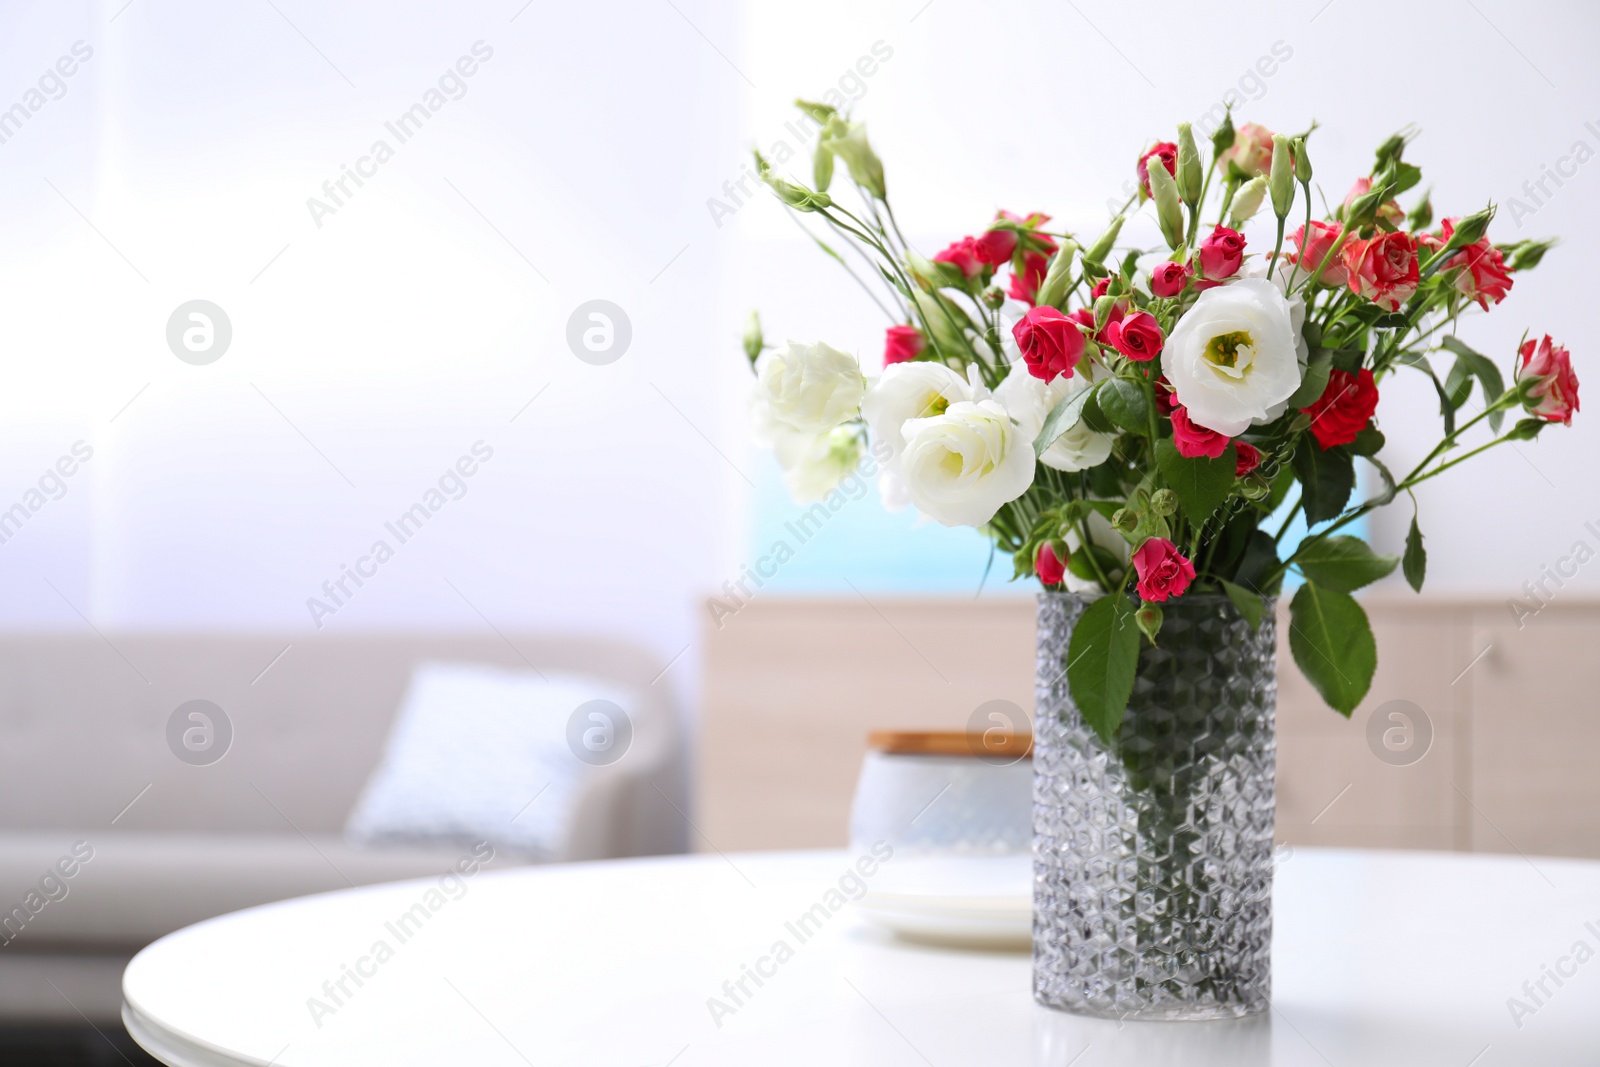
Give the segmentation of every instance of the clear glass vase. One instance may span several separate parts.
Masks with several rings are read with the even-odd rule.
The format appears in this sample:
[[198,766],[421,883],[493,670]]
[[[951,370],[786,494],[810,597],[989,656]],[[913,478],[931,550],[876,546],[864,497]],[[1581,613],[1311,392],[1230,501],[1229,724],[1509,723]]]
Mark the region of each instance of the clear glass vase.
[[1065,670],[1070,635],[1090,599],[1067,593],[1044,593],[1039,598],[1034,780],[1034,990],[1039,1003],[1080,1014],[1117,1018],[1183,1020],[1232,1018],[1266,1010],[1270,996],[1271,899],[1275,792],[1275,621],[1271,611],[1253,628],[1225,596],[1190,594],[1166,604],[1156,647],[1143,640],[1134,691],[1116,739],[1109,747],[1084,723],[1070,696]]

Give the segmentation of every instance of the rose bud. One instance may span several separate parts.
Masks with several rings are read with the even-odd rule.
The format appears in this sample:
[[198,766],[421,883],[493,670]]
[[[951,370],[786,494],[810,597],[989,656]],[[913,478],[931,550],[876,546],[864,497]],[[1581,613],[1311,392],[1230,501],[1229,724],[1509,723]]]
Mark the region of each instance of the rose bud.
[[1185,264],[1169,261],[1159,265],[1152,270],[1150,276],[1150,292],[1157,297],[1164,298],[1176,296],[1186,288],[1192,275],[1192,271]]
[[[1397,201],[1392,199],[1380,205],[1377,210],[1377,216],[1386,220],[1399,229],[1405,220],[1405,215]],[[1372,181],[1371,177],[1363,177],[1356,180],[1347,194],[1342,205],[1342,211],[1348,211],[1355,201],[1371,191]]]
[[935,262],[948,264],[956,268],[964,278],[971,279],[978,276],[983,271],[985,264],[979,253],[978,243],[975,238],[968,236],[950,245],[933,257]]
[[1146,311],[1134,311],[1118,321],[1108,323],[1105,330],[1108,342],[1127,358],[1141,362],[1151,360],[1160,354],[1164,341],[1164,336],[1156,319]]
[[1571,365],[1568,349],[1553,343],[1548,334],[1539,340],[1529,339],[1520,348],[1515,378],[1523,397],[1523,405],[1530,414],[1545,421],[1570,425],[1573,414],[1579,410],[1578,381]]
[[1035,558],[1035,573],[1043,584],[1049,586],[1062,583],[1066,570],[1065,558],[1067,554],[1063,544],[1059,555],[1053,544],[1047,541],[1040,545]]
[[909,325],[898,325],[887,328],[885,341],[884,366],[914,360],[926,347],[926,339],[918,329]]
[[1202,275],[1207,281],[1219,281],[1232,277],[1241,267],[1246,242],[1242,233],[1219,226],[1200,243],[1199,256]]
[[1238,190],[1231,205],[1229,223],[1230,227],[1236,229],[1253,217],[1259,210],[1267,195],[1267,178],[1263,175],[1259,175],[1247,182]]
[[1270,168],[1273,152],[1273,133],[1262,126],[1254,123],[1246,123],[1239,127],[1230,145],[1219,153],[1217,161],[1232,172],[1236,171],[1245,178],[1252,178],[1266,173]]
[[1137,591],[1144,601],[1159,603],[1182,595],[1196,576],[1193,564],[1183,556],[1171,541],[1154,537],[1146,540],[1133,555],[1133,563],[1138,576]]
[[1261,458],[1259,450],[1247,442],[1241,440],[1235,442],[1236,452],[1236,467],[1235,474],[1236,478],[1242,478],[1259,468]]
[[1054,307],[1043,305],[1029,310],[1013,327],[1013,334],[1030,374],[1048,383],[1061,375],[1071,378],[1075,366],[1082,357],[1085,346],[1084,334],[1076,323]]
[[1228,436],[1191,422],[1184,407],[1176,405],[1171,414],[1173,433],[1173,442],[1179,454],[1188,458],[1217,458],[1223,455],[1231,441]]
[[1008,293],[1011,298],[1023,301],[1031,304],[1035,302],[1036,294],[1048,271],[1049,260],[1043,253],[1029,252],[1024,254],[1023,270],[1014,271]]
[[1338,254],[1329,258],[1329,253],[1337,243],[1343,229],[1337,224],[1318,221],[1311,221],[1311,238],[1307,242],[1305,226],[1298,227],[1291,236],[1291,242],[1297,251],[1289,256],[1291,262],[1297,262],[1307,275],[1322,266],[1320,276],[1315,279],[1320,284],[1335,287],[1342,287],[1348,283],[1348,272]]
[[1152,196],[1149,175],[1150,160],[1155,157],[1169,174],[1176,177],[1178,145],[1171,142],[1158,142],[1140,156],[1136,168],[1143,197],[1148,198]]

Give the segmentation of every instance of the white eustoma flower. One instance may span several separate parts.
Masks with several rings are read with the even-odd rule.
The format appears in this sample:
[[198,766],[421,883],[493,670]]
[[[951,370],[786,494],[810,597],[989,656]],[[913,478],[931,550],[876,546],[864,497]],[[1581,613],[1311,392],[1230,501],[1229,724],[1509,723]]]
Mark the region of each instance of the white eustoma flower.
[[1219,433],[1234,437],[1255,422],[1268,420],[1271,409],[1281,406],[1298,388],[1302,375],[1291,305],[1272,282],[1262,278],[1246,278],[1203,292],[1168,335],[1161,356],[1162,369],[1193,422]]
[[1032,483],[1036,466],[1031,439],[997,400],[953,402],[941,415],[907,421],[903,426],[904,448],[897,466],[912,502],[923,514],[947,526],[981,526],[989,522],[1002,505],[1022,495]]
[[[1036,439],[1049,412],[1063,399],[1093,386],[1092,370],[1086,360],[1081,366],[1084,372],[1071,376],[1059,375],[1049,385],[1030,373],[1024,364],[1018,361],[995,391],[995,398],[1018,424],[1023,435],[1030,443]],[[1038,460],[1052,469],[1068,472],[1086,470],[1103,462],[1110,456],[1114,436],[1096,432],[1081,421],[1055,439]]]
[[988,392],[975,379],[969,380],[943,364],[921,361],[891,364],[870,387],[861,405],[862,414],[874,439],[889,445],[893,455],[898,456],[904,448],[903,426],[908,420],[942,414],[952,403],[982,399]]
[[821,500],[839,485],[860,463],[864,444],[860,425],[839,425],[821,435],[781,434],[773,440],[774,452],[784,470],[785,484],[795,502],[805,504]]
[[756,433],[762,440],[774,441],[784,433],[819,435],[856,417],[865,391],[865,380],[857,358],[820,342],[807,344],[789,341],[784,346],[764,352],[756,362],[757,383],[752,409]]

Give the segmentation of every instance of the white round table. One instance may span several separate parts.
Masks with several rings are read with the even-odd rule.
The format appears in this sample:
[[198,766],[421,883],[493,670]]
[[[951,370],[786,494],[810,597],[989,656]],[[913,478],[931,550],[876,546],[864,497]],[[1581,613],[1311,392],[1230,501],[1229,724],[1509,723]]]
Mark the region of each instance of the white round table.
[[837,852],[666,858],[480,873],[459,883],[428,880],[339,892],[257,908],[202,923],[161,939],[135,957],[124,976],[125,1021],[137,1041],[173,1067],[560,1064],[695,1067],[1045,1065],[1316,1065],[1322,1067],[1557,1065],[1600,1061],[1600,864],[1544,858],[1298,849],[1278,868],[1273,1001],[1269,1014],[1229,1023],[1122,1023],[1073,1017],[1034,1005],[1027,954],[949,950],[905,943],[867,923],[832,896],[857,857]]

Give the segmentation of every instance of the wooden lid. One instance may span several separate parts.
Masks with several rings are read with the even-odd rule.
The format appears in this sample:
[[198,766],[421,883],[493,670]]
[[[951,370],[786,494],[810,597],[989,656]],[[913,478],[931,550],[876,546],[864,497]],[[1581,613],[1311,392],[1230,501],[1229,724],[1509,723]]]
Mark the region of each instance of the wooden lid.
[[869,733],[869,747],[887,754],[909,754],[982,757],[1025,757],[1031,755],[1033,740],[1031,733],[1016,733],[992,730],[983,733],[962,731],[893,731],[882,730]]

